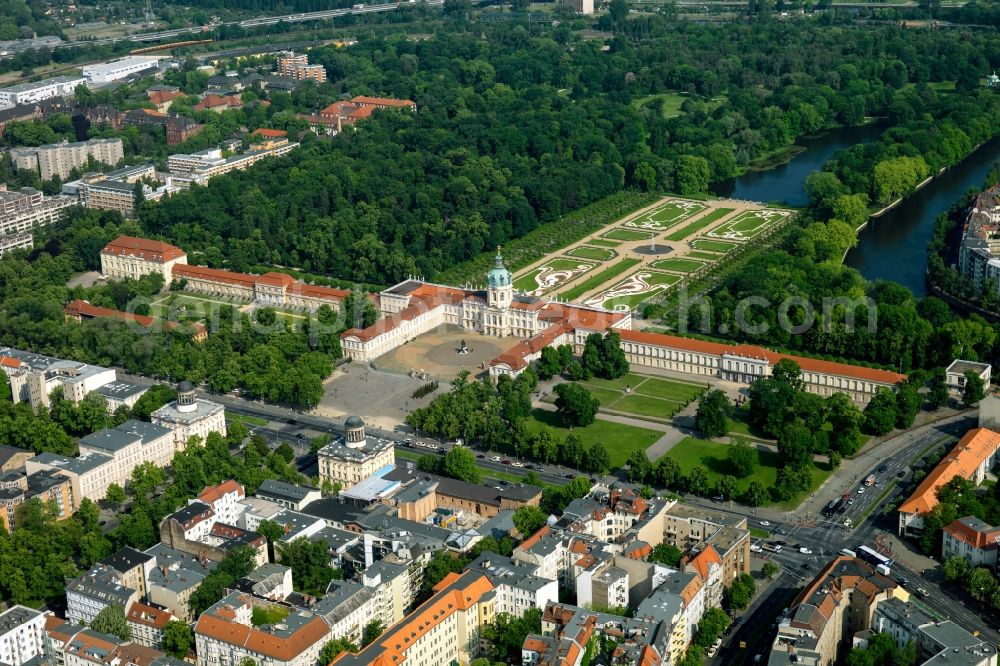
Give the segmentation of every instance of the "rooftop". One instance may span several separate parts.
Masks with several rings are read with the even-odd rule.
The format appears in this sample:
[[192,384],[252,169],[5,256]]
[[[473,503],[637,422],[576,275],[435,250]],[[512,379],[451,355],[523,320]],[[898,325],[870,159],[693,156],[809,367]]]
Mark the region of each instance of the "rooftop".
[[930,512],[938,503],[937,496],[938,489],[957,476],[968,479],[974,475],[977,468],[1000,448],[1000,434],[985,428],[975,428],[966,433],[956,445],[921,482],[913,493],[898,509],[899,513],[923,515]]
[[316,492],[316,489],[297,485],[278,480],[266,479],[259,487],[256,493],[257,496],[267,499],[288,501],[296,503],[300,502],[305,499],[311,493]]

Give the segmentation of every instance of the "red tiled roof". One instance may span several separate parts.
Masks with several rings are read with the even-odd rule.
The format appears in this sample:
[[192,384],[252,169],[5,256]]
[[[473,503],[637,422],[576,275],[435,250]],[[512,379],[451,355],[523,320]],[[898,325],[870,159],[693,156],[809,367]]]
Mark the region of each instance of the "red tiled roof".
[[250,626],[224,620],[204,612],[196,623],[195,632],[221,642],[242,647],[249,651],[280,661],[291,661],[315,644],[328,639],[329,627],[323,619],[316,616],[287,638],[282,638]]
[[232,96],[221,96],[213,94],[208,94],[199,103],[195,104],[192,108],[197,111],[215,108],[225,106],[232,108],[239,108],[243,106],[243,102],[238,97]]
[[173,268],[173,276],[180,278],[198,279],[240,286],[252,289],[256,281],[256,276],[200,266],[188,265],[178,265]]
[[252,133],[266,138],[279,138],[287,136],[287,130],[282,130],[266,128],[258,128]]
[[102,253],[120,256],[136,257],[150,262],[163,263],[186,256],[183,250],[165,242],[123,235],[111,241],[103,248]]
[[0,366],[5,367],[17,369],[16,368],[21,368],[22,362],[18,359],[6,356],[0,356]]
[[539,352],[544,348],[550,345],[560,336],[571,331],[571,326],[567,323],[557,323],[550,326],[540,333],[515,345],[490,362],[491,366],[505,364],[513,370],[519,370],[525,368],[528,364],[527,357]]
[[715,549],[709,546],[692,558],[688,563],[699,575],[703,580],[707,581],[709,577],[711,564],[722,566],[722,561]]
[[291,276],[285,273],[273,272],[269,272],[257,277],[255,282],[274,286],[286,287],[295,282],[295,279]]
[[207,486],[199,493],[198,498],[203,502],[211,506],[225,495],[231,493],[235,493],[242,498],[245,497],[245,491],[242,485],[234,480],[230,479],[214,486]]
[[77,299],[71,302],[64,308],[64,312],[67,316],[91,319],[92,318],[107,318],[136,323],[145,328],[164,322],[168,330],[186,329],[190,331],[192,336],[201,337],[207,334],[204,324],[197,322],[187,322],[183,323],[165,320],[145,315],[130,313],[94,305],[86,301]]
[[403,107],[416,108],[416,104],[410,100],[361,96],[356,96],[350,100],[353,104],[403,108]]
[[1000,528],[996,528],[983,524],[983,530],[976,529],[968,523],[968,519],[962,518],[954,521],[943,528],[944,532],[949,534],[955,539],[977,549],[996,548],[1000,537]]
[[989,458],[1000,446],[1000,434],[985,428],[976,428],[966,433],[949,454],[923,479],[914,492],[897,510],[901,513],[923,515],[930,512],[938,503],[937,494],[938,489],[957,476],[968,479],[972,477],[979,465]]
[[176,91],[158,91],[149,96],[150,101],[157,105],[159,105],[173,100],[183,96],[183,93]]
[[139,602],[135,602],[128,608],[127,620],[139,624],[161,629],[174,617],[169,611],[151,606]]

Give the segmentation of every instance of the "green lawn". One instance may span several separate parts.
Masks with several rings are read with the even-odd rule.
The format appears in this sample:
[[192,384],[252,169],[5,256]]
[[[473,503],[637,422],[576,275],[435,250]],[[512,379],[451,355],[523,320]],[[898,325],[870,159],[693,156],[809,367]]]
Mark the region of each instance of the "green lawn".
[[258,426],[266,426],[268,422],[266,419],[245,415],[231,415],[227,412],[225,416],[228,421],[235,422],[241,422],[245,425]]
[[[673,447],[665,456],[676,460],[686,475],[699,464],[708,469],[709,483],[713,486],[718,479],[730,473],[727,458],[727,444],[687,437]],[[752,476],[744,479],[738,479],[738,488],[742,492],[752,479],[758,479],[766,488],[774,488],[778,466],[783,462],[777,453],[763,450],[760,454],[760,463]],[[780,507],[788,509],[794,508],[807,496],[822,484],[830,474],[829,470],[813,465],[813,486],[785,502],[777,503]]]
[[584,428],[569,429],[564,427],[557,413],[535,408],[527,426],[534,431],[540,430],[545,424],[555,430],[557,437],[564,438],[571,432],[580,437],[585,449],[597,442],[603,443],[610,455],[613,469],[623,467],[631,451],[640,450],[644,451],[663,434],[658,431],[606,421],[599,418],[592,424]]
[[628,258],[620,261],[616,263],[570,289],[559,295],[564,299],[571,301],[609,281],[640,263],[640,259]]
[[749,530],[751,536],[762,539],[766,539],[770,538],[770,534],[768,531],[761,528],[754,527],[750,527]]
[[[592,378],[581,383],[601,402],[601,407],[605,409],[664,420],[670,419],[673,415],[705,390],[705,386],[630,373],[622,377],[611,380]],[[627,394],[626,389],[631,389]]]
[[706,266],[704,262],[679,257],[677,258],[669,258],[656,261],[650,264],[650,268],[686,273],[696,271]]
[[706,215],[667,236],[667,240],[677,241],[682,240],[701,230],[720,219],[733,212],[734,209],[726,208],[717,208]]
[[653,211],[649,215],[649,219],[660,222],[672,223],[692,216],[706,209],[706,205],[699,202],[693,202],[676,200],[674,201],[669,201],[659,208]]
[[[611,309],[623,305],[633,308],[657,295],[679,281],[681,277],[677,275],[652,271],[641,271],[608,288],[604,293],[594,297],[594,301],[599,298],[605,299],[601,302],[602,308]],[[638,280],[647,286],[641,291],[633,291],[627,287],[630,283],[634,284]],[[617,295],[612,294],[615,290],[622,291],[626,291]]]
[[576,257],[600,261],[606,261],[614,258],[615,254],[613,250],[605,248],[585,246],[579,246],[564,253],[568,256]]
[[[523,483],[526,478],[522,475],[496,471],[478,466],[478,467],[484,478],[500,479],[514,483]],[[401,450],[397,448],[395,452],[396,457],[410,460],[417,461],[424,455],[431,455],[435,457],[440,457],[435,454],[431,453],[420,454],[413,451]]]
[[789,211],[769,210],[761,210],[757,211],[746,211],[720,226],[709,233],[709,236],[744,240],[752,238],[768,228],[786,219],[789,215]]
[[737,243],[701,238],[691,240],[690,246],[694,249],[712,252],[728,252],[737,246]]
[[714,253],[697,251],[691,251],[686,256],[687,258],[704,260],[708,262],[714,262],[724,257],[723,255]]
[[603,238],[625,241],[634,241],[651,239],[654,235],[652,232],[648,232],[629,229],[619,227],[611,230],[602,235]]
[[625,412],[637,415],[667,420],[674,416],[684,405],[678,402],[635,393],[636,394],[625,395],[609,407],[610,410]]
[[[637,108],[641,108],[644,106],[655,104],[657,100],[662,100],[662,115],[666,118],[676,117],[682,115],[681,107],[686,99],[688,99],[688,95],[684,93],[668,92],[664,93],[649,95],[633,101],[633,105]],[[722,105],[726,99],[725,95],[709,99],[705,103],[706,112],[710,113]]]
[[660,378],[650,378],[638,385],[633,389],[636,393],[687,403],[696,398],[706,390],[706,386]]
[[246,301],[233,301],[187,293],[173,292],[153,302],[150,306],[150,315],[156,317],[167,317],[174,320],[178,320],[186,318],[204,319],[225,304],[237,308],[245,305]]
[[613,248],[617,247],[622,243],[618,242],[612,241],[599,238],[595,238],[587,241],[589,245],[597,246],[602,247]]
[[[567,281],[571,280],[583,273],[596,267],[598,265],[568,258],[557,258],[551,259],[533,270],[514,279],[513,287],[519,291],[532,292],[539,290],[548,291]],[[551,284],[540,284],[539,278],[544,280],[554,272],[561,272],[565,274],[551,277]]]

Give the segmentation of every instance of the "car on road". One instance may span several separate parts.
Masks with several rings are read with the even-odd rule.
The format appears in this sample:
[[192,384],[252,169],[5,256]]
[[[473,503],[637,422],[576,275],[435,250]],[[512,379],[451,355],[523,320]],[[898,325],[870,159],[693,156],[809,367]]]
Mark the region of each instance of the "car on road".
[[706,654],[706,657],[710,658],[714,657],[718,650],[718,648],[714,646],[713,646],[711,647],[710,647]]
[[857,494],[862,494],[865,492],[865,488],[864,487],[860,487],[857,491]]
[[771,524],[770,522],[766,520],[763,520],[759,522],[760,525],[766,527],[770,526]]
[[930,596],[930,592],[925,588],[921,587],[917,589],[917,593],[922,597],[926,598]]
[[887,465],[882,465],[878,467],[877,472],[881,474],[885,473],[888,469]]
[[294,418],[289,418],[291,419],[287,419],[286,423],[290,425],[294,425],[297,424],[297,420]]
[[896,474],[897,478],[901,478],[905,476],[906,472],[905,470],[901,470]]
[[494,456],[490,458],[491,463],[492,462],[499,462],[501,461],[501,457],[499,456]]
[[712,499],[713,502],[720,503],[725,501],[725,497],[721,495],[717,496],[714,496]]
[[799,551],[801,554],[805,554],[807,555],[812,554],[812,550],[806,547],[802,546],[800,548],[799,546]]
[[574,475],[570,473],[566,472],[562,472],[557,474],[557,476],[570,479],[574,477]]
[[301,432],[296,434],[296,438],[299,439],[304,439],[307,437],[302,433]]
[[480,453],[475,456],[479,459],[483,459],[485,458],[485,454]]
[[784,535],[788,532],[784,529],[779,527],[774,530],[774,533]]
[[512,461],[508,459],[504,459],[500,460],[500,463],[506,465],[511,465],[512,463]]
[[524,468],[525,464],[521,462],[517,461],[516,461],[512,463],[512,466],[519,468]]

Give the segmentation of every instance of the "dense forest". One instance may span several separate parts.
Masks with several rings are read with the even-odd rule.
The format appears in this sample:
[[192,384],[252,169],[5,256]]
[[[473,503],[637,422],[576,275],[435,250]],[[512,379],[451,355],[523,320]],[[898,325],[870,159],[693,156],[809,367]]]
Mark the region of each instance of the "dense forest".
[[[617,38],[606,51],[595,41],[580,41],[570,30],[503,25],[472,30],[458,24],[428,40],[374,37],[348,49],[313,49],[311,59],[326,65],[332,86],[344,96],[368,94],[414,99],[417,114],[386,113],[331,141],[311,143],[285,158],[225,177],[140,212],[147,233],[160,234],[191,249],[217,248],[234,268],[273,262],[375,283],[388,283],[412,273],[430,276],[625,187],[693,194],[758,160],[782,152],[798,137],[878,115],[897,125],[908,121],[901,99],[922,112],[914,123],[947,115],[989,115],[989,100],[974,93],[980,74],[1000,59],[1000,45],[977,32],[904,30],[898,27],[830,26],[818,20],[790,23],[763,21],[720,28],[681,23],[666,27],[664,36],[639,43]],[[936,104],[925,82],[956,81],[960,93]],[[664,94],[672,90],[687,95],[679,115],[667,117]],[[982,132],[996,131],[988,119]]]

